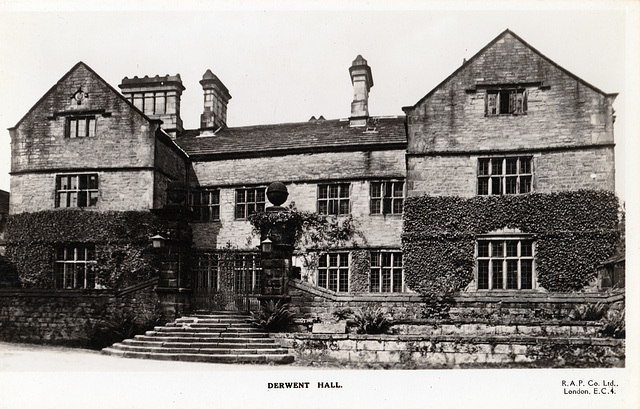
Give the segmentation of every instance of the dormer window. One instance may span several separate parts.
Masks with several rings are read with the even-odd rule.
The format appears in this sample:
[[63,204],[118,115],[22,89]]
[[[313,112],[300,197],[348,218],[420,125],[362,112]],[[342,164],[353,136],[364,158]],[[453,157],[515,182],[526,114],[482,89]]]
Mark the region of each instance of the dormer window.
[[506,89],[490,89],[486,91],[485,110],[486,116],[507,115],[512,115],[525,114],[527,111],[527,90],[515,88],[508,88]]

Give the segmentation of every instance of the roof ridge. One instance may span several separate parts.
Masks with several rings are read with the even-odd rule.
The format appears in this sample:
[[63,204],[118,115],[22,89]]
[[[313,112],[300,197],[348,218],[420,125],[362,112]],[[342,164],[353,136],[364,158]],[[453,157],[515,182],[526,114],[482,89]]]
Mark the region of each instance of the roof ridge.
[[[285,125],[300,125],[321,124],[331,122],[347,122],[349,118],[335,118],[333,119],[329,119],[310,121],[285,122],[265,124],[242,125],[240,126],[227,126],[222,130],[235,130],[251,128],[266,127],[273,127]],[[370,116],[369,119],[379,120],[392,119],[404,119],[406,115],[381,115],[379,116]],[[195,128],[191,129],[185,129],[184,132],[191,132],[202,131],[202,128]]]

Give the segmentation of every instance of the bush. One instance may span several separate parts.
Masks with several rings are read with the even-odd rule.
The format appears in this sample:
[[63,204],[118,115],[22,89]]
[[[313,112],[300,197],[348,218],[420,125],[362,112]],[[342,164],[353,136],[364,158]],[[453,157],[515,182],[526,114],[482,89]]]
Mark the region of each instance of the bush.
[[393,324],[391,320],[387,318],[381,308],[364,307],[366,308],[356,309],[350,315],[350,323],[356,328],[356,332],[360,334],[381,334],[386,333]]
[[353,310],[350,308],[343,308],[341,309],[335,310],[332,314],[338,321],[345,320],[349,319],[353,314]]
[[600,330],[600,334],[610,337],[617,338],[625,338],[626,333],[625,316],[625,309],[620,310],[609,310],[604,319],[603,324]]
[[136,312],[128,310],[126,311],[118,311],[90,325],[88,329],[89,337],[88,344],[89,348],[98,350],[112,345],[123,340],[128,339],[152,329],[157,325],[163,324],[163,317],[158,306],[152,310],[145,310]]
[[278,332],[286,330],[293,322],[295,315],[289,311],[289,304],[280,299],[276,304],[272,299],[267,302],[261,304],[260,309],[256,312],[252,312],[252,319],[253,324],[269,332]]
[[588,304],[575,307],[569,314],[569,319],[576,321],[596,321],[602,319],[608,311],[608,305],[600,303],[595,304]]

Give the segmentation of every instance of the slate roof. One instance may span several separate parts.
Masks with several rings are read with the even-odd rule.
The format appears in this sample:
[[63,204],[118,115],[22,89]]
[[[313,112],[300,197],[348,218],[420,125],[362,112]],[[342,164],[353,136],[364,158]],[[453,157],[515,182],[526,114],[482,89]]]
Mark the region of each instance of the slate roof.
[[370,118],[367,127],[350,127],[349,120],[312,120],[308,122],[226,128],[210,136],[198,136],[204,131],[196,130],[187,130],[174,140],[191,158],[245,157],[302,153],[315,153],[331,151],[373,150],[390,149],[405,149],[407,141],[405,123],[405,117],[382,117],[378,118]]

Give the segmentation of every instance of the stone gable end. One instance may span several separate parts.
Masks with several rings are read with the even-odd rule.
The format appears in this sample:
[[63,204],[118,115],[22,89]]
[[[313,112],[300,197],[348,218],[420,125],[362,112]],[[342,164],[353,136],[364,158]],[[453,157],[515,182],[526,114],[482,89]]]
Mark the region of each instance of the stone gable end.
[[[616,94],[606,94],[558,66],[513,34],[508,30],[472,58],[413,107],[407,109],[409,129],[408,152],[416,154],[446,152],[481,152],[485,151],[571,147],[595,145],[609,145],[613,143],[613,104]],[[527,90],[527,108],[525,113],[514,115],[486,115],[487,92],[510,87]]]
[[[134,108],[120,95],[85,64],[78,63],[22,118],[16,127],[11,129],[12,147],[12,172],[24,172],[54,169],[108,168],[153,166],[154,138],[155,124]],[[67,131],[69,118],[77,117],[95,117],[95,127],[91,137],[70,138]],[[80,96],[74,99],[77,92]]]

